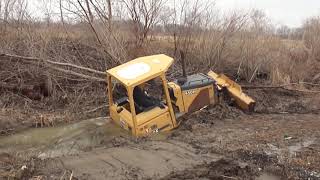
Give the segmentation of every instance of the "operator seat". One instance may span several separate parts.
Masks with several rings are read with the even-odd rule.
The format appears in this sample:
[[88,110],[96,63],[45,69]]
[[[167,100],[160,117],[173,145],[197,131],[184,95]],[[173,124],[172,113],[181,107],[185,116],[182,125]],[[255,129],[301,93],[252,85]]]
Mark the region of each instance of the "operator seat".
[[152,99],[152,98],[146,95],[146,94],[140,87],[136,86],[133,91],[133,96],[135,104],[135,106],[137,113],[139,113],[145,110],[145,109],[156,105],[156,104]]

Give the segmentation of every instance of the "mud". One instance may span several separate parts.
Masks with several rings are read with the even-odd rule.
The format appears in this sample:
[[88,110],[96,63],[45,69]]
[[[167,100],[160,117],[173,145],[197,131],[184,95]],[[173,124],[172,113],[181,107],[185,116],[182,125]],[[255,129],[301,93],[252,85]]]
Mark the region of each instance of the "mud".
[[311,113],[320,114],[320,98],[317,94],[309,93],[304,93],[297,91],[292,91],[278,88],[280,89],[255,89],[248,91],[248,95],[249,95],[255,99],[257,103],[256,105],[255,112],[258,113],[282,114],[290,113],[299,114],[306,114]]
[[258,169],[254,169],[254,168],[245,163],[235,162],[234,160],[226,159],[222,159],[208,164],[204,164],[196,166],[191,169],[187,169],[183,171],[174,172],[167,176],[161,179],[216,179],[222,179],[220,180],[227,179],[256,179],[258,176]]
[[319,113],[320,101],[318,97],[308,94],[282,90],[251,90],[247,92],[257,100],[256,112],[247,114],[234,107],[223,103],[219,105],[206,108],[183,118],[179,127],[170,133],[160,134],[147,138],[135,139],[123,130],[109,122],[109,118],[98,118],[75,122],[67,125],[60,125],[52,128],[30,129],[0,138],[0,178],[8,178],[26,179],[34,177],[45,179],[90,179],[259,179],[263,180],[284,179],[320,179],[320,122]]
[[103,149],[99,149],[86,153],[66,158],[61,161],[66,169],[75,169],[76,174],[82,174],[80,177],[84,175],[89,179],[128,179],[126,178],[139,179],[147,178],[154,179],[164,176],[172,171],[177,171],[192,167],[198,164],[200,164],[206,161],[213,161],[221,158],[216,154],[198,155],[196,154],[196,150],[186,144],[172,141],[165,142],[157,141],[147,142],[143,144]]
[[[34,128],[35,128],[37,122],[39,122],[41,116],[47,119],[51,119],[55,126],[77,122],[95,117],[107,116],[107,108],[104,108],[105,103],[106,99],[103,91],[100,95],[99,93],[94,93],[95,97],[89,96],[85,96],[83,100],[85,102],[78,102],[82,105],[78,105],[76,108],[72,103],[69,103],[70,99],[75,99],[79,97],[75,96],[67,97],[62,96],[58,98],[51,98],[43,99],[40,101],[33,101],[20,95],[14,95],[0,92],[0,136],[6,136],[10,135]],[[92,93],[91,91],[86,93]]]

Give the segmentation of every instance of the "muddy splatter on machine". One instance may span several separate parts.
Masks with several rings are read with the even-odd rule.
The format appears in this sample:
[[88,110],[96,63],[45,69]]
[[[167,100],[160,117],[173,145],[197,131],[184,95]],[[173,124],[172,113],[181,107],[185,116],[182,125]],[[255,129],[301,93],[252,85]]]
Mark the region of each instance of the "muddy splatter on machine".
[[[109,108],[110,116],[114,122],[130,132],[136,136],[144,136],[153,133],[170,130],[179,126],[179,117],[185,114],[197,111],[211,104],[217,104],[222,95],[226,96],[243,110],[248,111],[252,111],[255,105],[255,101],[244,93],[239,85],[223,74],[218,75],[212,71],[206,74],[199,73],[183,77],[172,82],[167,82],[165,73],[172,64],[174,60],[168,56],[162,54],[138,58],[111,69],[107,70],[108,95],[109,99]],[[157,88],[162,95],[161,98],[156,98],[149,95],[145,86],[154,80],[158,80],[162,87],[152,86]],[[123,93],[119,95],[120,90]]]

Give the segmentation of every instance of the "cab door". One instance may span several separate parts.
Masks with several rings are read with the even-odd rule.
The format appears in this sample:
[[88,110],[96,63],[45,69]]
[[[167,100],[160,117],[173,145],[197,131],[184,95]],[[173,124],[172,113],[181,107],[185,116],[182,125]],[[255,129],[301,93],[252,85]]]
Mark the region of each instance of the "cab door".
[[154,133],[171,130],[176,127],[176,121],[168,89],[167,81],[166,80],[164,72],[163,74],[159,76],[154,79],[157,85],[154,86],[158,92],[158,96],[160,94],[159,93],[164,95],[159,100],[160,103],[148,109],[141,112],[134,117],[134,121],[136,122],[137,129],[136,133],[139,137],[139,135],[144,135],[152,133]]
[[139,113],[136,117],[138,130],[137,132],[138,136],[140,135],[144,135],[148,134],[161,132],[170,130],[174,128],[168,106],[160,107],[157,106],[147,111]]

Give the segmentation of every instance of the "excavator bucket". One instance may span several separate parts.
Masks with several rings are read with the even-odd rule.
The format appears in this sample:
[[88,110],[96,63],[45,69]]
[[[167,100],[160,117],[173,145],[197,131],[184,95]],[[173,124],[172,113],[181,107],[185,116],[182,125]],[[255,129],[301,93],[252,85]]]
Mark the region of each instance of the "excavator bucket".
[[229,96],[233,98],[238,106],[243,110],[251,112],[254,110],[255,102],[254,100],[243,92],[241,86],[223,74],[217,74],[214,72],[209,70],[208,75],[209,76],[215,80],[217,84],[219,90],[226,89],[228,93]]

